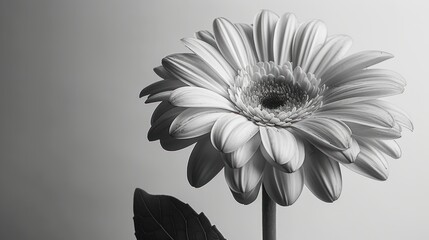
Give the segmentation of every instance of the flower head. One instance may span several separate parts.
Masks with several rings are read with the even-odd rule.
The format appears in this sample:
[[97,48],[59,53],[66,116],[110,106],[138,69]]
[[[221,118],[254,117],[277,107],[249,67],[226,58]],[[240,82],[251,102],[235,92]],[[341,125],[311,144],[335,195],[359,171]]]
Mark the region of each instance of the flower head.
[[185,38],[181,40],[193,53],[174,54],[163,58],[162,65],[153,70],[163,79],[143,89],[141,96],[149,95],[146,102],[161,102],[153,113],[148,140],[159,140],[166,150],[177,150],[196,143],[188,162],[188,180],[192,186],[202,187],[224,168],[226,180],[236,200],[247,205],[255,200],[262,184],[272,199],[281,205],[289,205],[296,202],[305,184],[320,199],[327,202],[335,201],[340,196],[342,185],[340,165],[373,179],[384,180],[388,178],[388,164],[385,156],[399,158],[402,152],[395,140],[401,136],[402,127],[413,129],[412,123],[402,111],[379,98],[399,94],[404,91],[405,81],[401,76],[391,70],[368,68],[393,56],[382,51],[365,51],[345,56],[351,45],[351,39],[344,35],[328,36],[326,27],[323,22],[315,20],[298,24],[296,17],[289,13],[279,16],[272,12],[264,10],[257,14],[252,25],[244,24],[234,24],[223,18],[214,19],[213,32],[198,31],[195,38]]

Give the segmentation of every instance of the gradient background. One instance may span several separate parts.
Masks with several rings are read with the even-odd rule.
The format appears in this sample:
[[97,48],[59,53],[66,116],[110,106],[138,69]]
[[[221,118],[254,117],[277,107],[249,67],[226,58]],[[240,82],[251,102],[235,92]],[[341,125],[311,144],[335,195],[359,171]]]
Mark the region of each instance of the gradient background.
[[259,9],[271,9],[279,13],[294,12],[301,21],[317,18],[326,22],[330,34],[344,33],[353,37],[354,43],[351,52],[370,49],[383,50],[394,54],[395,58],[378,66],[398,71],[409,81],[405,94],[390,99],[407,111],[415,123],[415,133],[406,132],[399,141],[403,148],[403,157],[399,160],[392,160],[390,178],[385,182],[372,181],[343,168],[343,190],[341,198],[333,204],[321,203],[306,188],[294,206],[278,208],[278,239],[429,239],[428,217],[429,205],[429,164],[427,142],[429,109],[428,102],[429,6],[423,1],[343,1],[339,0],[259,1],[159,1],[113,0],[40,1],[2,0],[0,4],[0,104],[1,108],[0,193],[0,239],[134,239],[132,200],[134,188],[141,187],[152,193],[173,195],[194,207],[197,212],[203,211],[225,236],[230,240],[261,239],[261,226],[260,199],[250,206],[244,206],[235,202],[221,174],[202,189],[194,189],[188,183],[186,177],[186,164],[191,148],[175,152],[165,152],[157,142],[148,142],[146,135],[154,105],[147,105],[137,96],[143,87],[158,79],[151,69],[160,64],[161,58],[171,53],[188,51],[178,40],[201,29],[211,29],[212,20],[220,15],[236,22],[251,22]]

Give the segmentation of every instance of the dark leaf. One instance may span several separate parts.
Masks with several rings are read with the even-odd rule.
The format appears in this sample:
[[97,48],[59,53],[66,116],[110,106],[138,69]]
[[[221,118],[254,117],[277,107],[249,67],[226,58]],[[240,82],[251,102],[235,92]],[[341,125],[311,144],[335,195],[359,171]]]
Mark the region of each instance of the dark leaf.
[[159,195],[151,195],[141,189],[136,188],[134,195],[134,219],[135,233],[137,240],[226,240],[214,225],[213,227],[210,222],[203,213],[197,214],[190,206],[171,196]]

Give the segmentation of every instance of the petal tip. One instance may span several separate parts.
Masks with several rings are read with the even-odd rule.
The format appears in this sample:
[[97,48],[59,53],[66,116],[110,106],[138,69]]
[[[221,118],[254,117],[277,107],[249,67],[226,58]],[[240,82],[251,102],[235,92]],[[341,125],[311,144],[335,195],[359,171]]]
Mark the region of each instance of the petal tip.
[[145,104],[147,104],[155,102],[151,97],[150,99],[150,95],[145,101]]
[[219,18],[215,18],[213,21],[213,27],[215,28],[220,24],[230,23],[230,21],[223,17],[217,17]]
[[385,58],[385,59],[389,59],[394,58],[394,55],[390,53],[383,51],[378,51],[380,55],[381,56]]
[[235,200],[239,203],[244,205],[248,205],[254,202],[259,194],[261,183],[261,181],[255,188],[248,192],[244,193],[235,192],[234,190],[230,189],[233,196]]
[[146,92],[146,88],[144,88],[144,90],[143,88],[139,94],[139,98],[141,98],[149,94],[150,93]]
[[412,132],[414,132],[414,124],[410,121],[409,131],[410,130]]
[[261,9],[256,16],[256,18],[261,17],[263,15],[273,15],[278,17],[278,16],[275,12],[268,9]]

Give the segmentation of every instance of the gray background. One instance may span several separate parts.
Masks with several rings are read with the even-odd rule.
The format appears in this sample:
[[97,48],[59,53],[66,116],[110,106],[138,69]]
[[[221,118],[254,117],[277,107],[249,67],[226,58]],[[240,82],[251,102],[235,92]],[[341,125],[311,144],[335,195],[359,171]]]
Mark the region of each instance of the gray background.
[[193,189],[186,180],[186,164],[191,148],[176,152],[166,152],[155,142],[148,142],[146,138],[151,113],[156,105],[145,105],[137,95],[143,87],[157,80],[151,68],[159,65],[162,57],[171,53],[187,51],[178,40],[200,29],[211,29],[212,20],[221,15],[235,22],[251,22],[259,9],[271,9],[279,13],[294,12],[301,21],[317,18],[325,21],[331,34],[343,33],[352,36],[354,43],[351,52],[369,49],[378,49],[393,53],[395,58],[378,66],[396,70],[409,80],[405,94],[390,99],[409,113],[416,126],[415,133],[405,132],[400,142],[404,151],[402,159],[391,161],[391,175],[387,182],[372,181],[343,169],[344,188],[341,198],[333,204],[322,203],[306,189],[295,206],[278,208],[278,239],[429,239],[428,220],[429,182],[427,142],[429,109],[428,100],[429,9],[426,1],[343,1],[339,0],[257,1],[114,1],[110,0],[38,1],[3,0],[0,4],[0,91],[1,121],[0,180],[0,239],[133,239],[132,196],[134,188],[141,187],[152,193],[172,194],[189,203],[198,211],[203,211],[229,240],[260,239],[261,231],[260,199],[250,206],[243,206],[234,201],[221,174],[202,189]]

